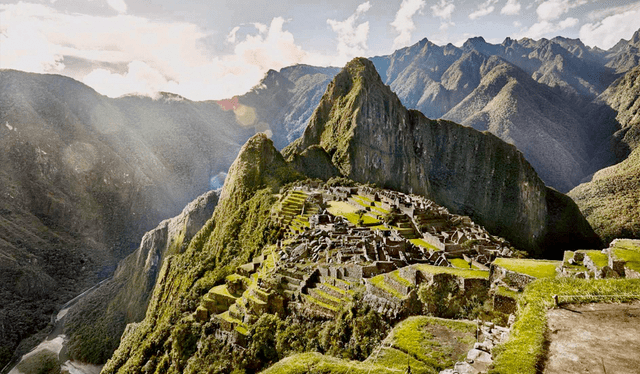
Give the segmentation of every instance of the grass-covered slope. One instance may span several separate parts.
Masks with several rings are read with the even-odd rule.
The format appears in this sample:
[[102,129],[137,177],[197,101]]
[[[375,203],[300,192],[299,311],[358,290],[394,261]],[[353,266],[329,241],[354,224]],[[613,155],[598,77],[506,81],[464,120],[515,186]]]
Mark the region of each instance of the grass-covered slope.
[[640,238],[640,192],[640,148],[636,148],[625,161],[598,171],[590,182],[582,184],[572,190],[569,194],[578,205],[593,228],[600,236],[604,243],[608,243],[616,237]]
[[468,321],[456,320],[449,320],[424,316],[414,316],[406,319],[395,326],[379,347],[363,362],[346,360],[316,353],[306,353],[293,355],[281,360],[263,372],[265,374],[298,374],[316,372],[336,374],[347,373],[392,373],[405,372],[409,364],[412,373],[431,374],[438,373],[448,367],[452,367],[456,361],[462,360],[475,342],[476,323]]
[[210,288],[219,283],[236,267],[248,261],[267,243],[273,240],[277,233],[270,219],[270,210],[276,199],[273,193],[282,184],[294,178],[298,175],[287,167],[281,156],[264,134],[257,134],[246,143],[231,168],[218,205],[212,217],[196,235],[184,252],[167,257],[162,266],[145,319],[139,324],[126,330],[119,347],[104,368],[104,373],[119,373],[142,372],[146,370],[174,373],[189,372],[201,372],[199,365],[187,367],[187,360],[201,350],[214,349],[207,359],[216,362],[216,353],[224,355],[222,346],[213,335],[205,334],[205,330],[212,332],[213,325],[197,323],[193,316],[201,298]]

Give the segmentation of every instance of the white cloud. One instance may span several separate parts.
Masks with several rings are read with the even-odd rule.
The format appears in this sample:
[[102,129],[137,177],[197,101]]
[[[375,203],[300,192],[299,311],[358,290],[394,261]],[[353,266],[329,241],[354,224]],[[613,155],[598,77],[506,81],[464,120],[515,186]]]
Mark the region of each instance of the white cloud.
[[517,15],[519,14],[521,9],[521,4],[517,1],[519,0],[508,0],[504,7],[501,9],[500,13],[504,15]]
[[640,1],[634,3],[606,8],[598,9],[591,12],[586,17],[591,21],[598,21],[602,20],[607,17],[628,12],[634,10],[640,10]]
[[538,39],[553,33],[569,28],[576,26],[580,22],[575,18],[569,17],[557,23],[544,20],[536,23],[527,29],[519,33],[514,37],[519,38],[526,37],[534,39]]
[[634,32],[640,28],[640,9],[636,8],[625,11],[624,13],[611,15],[598,22],[584,24],[580,29],[579,34],[580,39],[586,44],[592,46],[597,46],[604,49],[608,49],[615,45],[621,39],[628,39],[632,36]]
[[368,0],[358,6],[354,14],[343,21],[328,19],[327,22],[333,31],[337,33],[338,43],[337,49],[338,55],[334,61],[335,64],[342,65],[356,56],[363,56],[367,49],[367,42],[369,30],[369,22],[356,23],[360,17],[370,9],[370,4]]
[[562,29],[570,28],[576,26],[579,22],[579,20],[575,18],[570,17],[558,23],[559,30],[564,30]]
[[[255,24],[256,31],[226,39],[233,47],[234,52],[213,58],[202,41],[209,34],[192,23],[182,22],[156,21],[125,14],[109,17],[59,12],[46,5],[19,3],[15,4],[0,4],[0,67],[41,73],[54,71],[64,73],[63,57],[68,56],[88,60],[90,64],[110,63],[128,66],[127,72],[118,74],[105,69],[96,69],[85,76],[72,76],[79,80],[83,80],[99,92],[111,96],[118,96],[128,92],[150,93],[159,90],[173,92],[194,100],[227,98],[247,91],[261,79],[268,69],[277,69],[297,63],[326,64],[334,57],[309,53],[296,44],[293,35],[284,28],[285,20],[277,16],[269,25]],[[362,47],[366,41],[366,31],[364,39],[360,38],[357,45]],[[361,13],[365,7],[359,7]]]
[[477,10],[469,14],[468,18],[474,20],[476,19],[487,15],[493,12],[495,8],[494,5],[498,1],[496,0],[488,0],[483,3],[479,5]]
[[432,11],[433,16],[440,18],[443,20],[450,20],[452,14],[455,9],[455,4],[454,6],[453,1],[441,0],[435,4],[430,7]]
[[127,6],[124,0],[107,0],[108,5],[121,14],[126,13],[127,9]]
[[226,38],[227,43],[231,43],[232,44],[236,43],[236,35],[240,28],[239,26],[236,26],[229,32]]
[[568,0],[545,0],[537,7],[536,12],[538,16],[538,20],[543,21],[552,21],[560,18],[563,14],[567,12],[571,9],[578,6],[586,4],[587,0],[578,0],[574,1]]
[[131,93],[135,93],[150,96],[163,89],[168,83],[162,74],[145,63],[140,61],[134,61],[128,64],[128,72],[122,75],[112,73],[105,69],[96,69],[84,77],[83,82],[105,95],[111,97],[116,97]]
[[425,0],[403,0],[397,13],[394,20],[390,25],[400,34],[394,39],[393,48],[396,49],[402,47],[410,43],[411,34],[415,29],[415,25],[413,21],[413,16],[417,13],[421,12],[425,5]]

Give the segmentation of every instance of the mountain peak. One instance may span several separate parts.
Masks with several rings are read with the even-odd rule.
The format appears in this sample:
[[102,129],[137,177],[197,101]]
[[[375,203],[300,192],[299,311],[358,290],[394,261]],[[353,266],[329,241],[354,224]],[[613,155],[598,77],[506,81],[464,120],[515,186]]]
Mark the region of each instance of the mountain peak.
[[640,47],[640,29],[633,34],[633,35],[629,42],[629,44],[634,45],[632,46]]

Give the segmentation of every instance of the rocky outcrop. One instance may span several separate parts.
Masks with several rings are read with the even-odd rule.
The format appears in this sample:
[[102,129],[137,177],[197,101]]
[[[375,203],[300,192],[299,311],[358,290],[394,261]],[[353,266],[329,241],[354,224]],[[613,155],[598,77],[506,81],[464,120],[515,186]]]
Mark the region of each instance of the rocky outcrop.
[[68,351],[73,359],[100,364],[104,363],[116,349],[126,325],[143,319],[163,261],[167,256],[183,252],[193,237],[211,217],[218,201],[219,191],[209,191],[187,205],[180,215],[163,221],[155,228],[144,235],[138,249],[124,259],[119,265],[112,279],[102,285],[71,308],[67,314],[64,333],[69,337]]
[[372,63],[365,59],[355,59],[348,64],[329,86],[301,140],[291,146],[299,153],[311,146],[320,145],[331,155],[333,163],[343,175],[363,183],[375,183],[382,187],[426,196],[455,213],[471,216],[473,220],[483,225],[492,233],[505,237],[518,247],[539,255],[562,256],[558,250],[566,245],[578,247],[591,247],[598,244],[597,238],[572,201],[567,197],[545,186],[533,169],[518,150],[489,133],[484,133],[443,120],[430,120],[419,112],[406,109],[395,94],[383,84]]

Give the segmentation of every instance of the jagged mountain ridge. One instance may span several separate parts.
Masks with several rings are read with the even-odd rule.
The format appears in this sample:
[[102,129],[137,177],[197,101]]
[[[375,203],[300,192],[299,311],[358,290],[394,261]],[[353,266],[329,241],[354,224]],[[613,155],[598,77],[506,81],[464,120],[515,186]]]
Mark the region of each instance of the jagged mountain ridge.
[[519,151],[491,134],[484,133],[443,120],[433,121],[416,111],[407,110],[393,92],[383,84],[372,63],[365,59],[355,59],[347,65],[329,86],[322,100],[311,119],[303,137],[283,151],[290,158],[311,146],[321,146],[331,157],[333,163],[343,175],[362,183],[375,183],[385,188],[427,196],[455,213],[468,215],[494,233],[509,239],[517,246],[531,252],[554,257],[554,251],[567,246],[597,246],[597,238],[572,201],[564,195],[546,187]]

